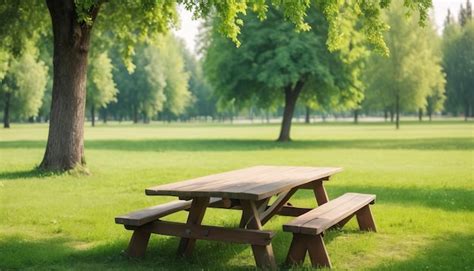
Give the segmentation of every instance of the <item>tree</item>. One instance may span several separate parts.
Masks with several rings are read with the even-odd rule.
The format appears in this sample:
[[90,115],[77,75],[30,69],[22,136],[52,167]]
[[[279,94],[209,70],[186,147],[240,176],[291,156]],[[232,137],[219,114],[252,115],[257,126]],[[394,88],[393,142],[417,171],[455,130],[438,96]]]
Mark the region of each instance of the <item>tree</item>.
[[214,94],[211,85],[207,81],[204,76],[203,71],[203,64],[201,60],[196,59],[196,56],[195,56],[187,50],[185,46],[181,42],[181,49],[186,71],[189,75],[188,86],[190,92],[192,96],[191,98],[193,106],[189,106],[187,110],[186,115],[190,117],[196,117],[203,116],[207,118],[209,116],[213,117],[216,112],[216,98]]
[[[221,31],[239,45],[237,37],[239,33],[241,24],[240,15],[252,8],[264,19],[268,1],[243,0],[238,2],[177,0],[173,1],[150,1],[132,0],[116,1],[94,0],[47,0],[46,2],[51,18],[54,40],[54,73],[48,142],[43,160],[39,167],[46,170],[68,170],[85,164],[83,137],[83,128],[86,91],[85,92],[88,54],[92,28],[96,31],[113,31],[116,38],[116,44],[120,44],[120,50],[126,61],[127,67],[132,68],[130,60],[134,50],[132,45],[158,33],[165,32],[176,20],[176,2],[182,3],[198,17],[204,17],[213,11],[218,19]],[[3,46],[14,52],[25,39],[43,32],[49,25],[44,15],[45,11],[44,4],[41,0],[23,1],[13,1],[3,0],[0,4],[0,37]],[[351,5],[365,22],[364,29],[368,40],[383,49],[382,33],[386,27],[380,20],[380,9],[388,6],[390,1],[375,3],[371,1],[354,2],[350,4],[337,1],[325,1],[320,3],[330,26],[329,47],[336,47],[340,40],[344,38],[338,24],[345,11],[344,5]],[[284,17],[295,24],[297,30],[308,30],[308,26],[304,19],[306,12],[311,5],[310,1],[271,1],[283,11]],[[405,5],[409,8],[419,10],[422,19],[427,17],[427,10],[431,4],[431,0],[405,0]]]
[[[23,54],[18,58],[10,60],[2,81],[0,81],[0,91],[4,112],[4,128],[10,128],[10,119],[12,115],[19,119],[37,116],[38,111],[42,104],[42,100],[47,81],[47,68],[43,62],[37,60],[37,54],[32,47],[23,51]],[[4,70],[6,66],[4,58],[2,66]]]
[[464,112],[465,120],[474,115],[474,62],[474,22],[472,19],[472,11],[470,11],[470,3],[468,0],[465,8],[461,8],[459,20],[459,25],[450,20],[445,27],[443,34],[443,67],[446,73],[447,89],[447,106],[449,111],[456,114],[460,111]]
[[159,113],[165,111],[169,114],[179,115],[184,112],[191,99],[191,94],[188,90],[188,81],[189,77],[184,67],[184,62],[181,49],[174,37],[170,35],[166,37],[161,37],[160,40],[137,46],[135,55],[133,60],[136,65],[135,69],[131,74],[127,71],[126,66],[121,63],[113,63],[117,66],[114,74],[120,94],[118,99],[121,106],[129,109],[135,123],[137,124],[140,114],[145,122],[147,122]]
[[90,109],[92,126],[95,126],[95,115],[96,109],[107,106],[108,103],[117,101],[116,96],[118,91],[114,83],[112,72],[113,67],[110,59],[107,54],[104,52],[92,57],[88,72],[87,95],[87,103]]
[[[163,108],[168,114],[178,115],[184,113],[186,108],[191,101],[192,96],[188,89],[189,74],[185,70],[185,65],[181,49],[177,40],[173,36],[169,35],[158,45],[157,55],[156,55],[150,59],[150,65],[154,66],[158,66],[157,69],[163,69],[165,81],[164,94],[165,98]],[[149,74],[149,76],[153,76],[153,74]]]
[[261,23],[256,16],[250,15],[244,18],[245,26],[240,37],[242,44],[240,48],[236,48],[227,40],[222,38],[215,30],[206,53],[204,66],[206,74],[217,93],[221,95],[221,99],[228,100],[236,99],[238,109],[255,103],[259,107],[268,108],[277,100],[284,99],[284,109],[280,135],[277,141],[289,141],[292,118],[300,94],[304,96],[305,101],[312,100],[317,101],[321,104],[345,102],[361,95],[352,95],[356,92],[352,85],[352,77],[350,65],[346,65],[345,61],[350,62],[341,51],[330,53],[326,45],[326,41],[328,37],[328,24],[315,7],[306,20],[312,30],[302,33],[291,32],[292,26],[288,23],[283,22],[281,13],[275,10],[268,10],[266,20]]
[[431,43],[435,38],[434,28],[429,20],[426,28],[420,28],[416,26],[416,18],[413,17],[407,20],[404,20],[405,11],[398,5],[393,5],[386,15],[388,23],[397,27],[391,28],[386,34],[386,41],[390,51],[390,55],[388,59],[382,56],[373,55],[369,64],[368,77],[369,92],[374,93],[368,96],[374,97],[379,100],[383,107],[387,108],[391,111],[395,112],[395,118],[396,128],[399,129],[400,117],[400,113],[403,111],[417,110],[426,106],[426,99],[431,93],[433,88],[439,88],[439,81],[445,77],[440,66],[441,59],[437,51]]

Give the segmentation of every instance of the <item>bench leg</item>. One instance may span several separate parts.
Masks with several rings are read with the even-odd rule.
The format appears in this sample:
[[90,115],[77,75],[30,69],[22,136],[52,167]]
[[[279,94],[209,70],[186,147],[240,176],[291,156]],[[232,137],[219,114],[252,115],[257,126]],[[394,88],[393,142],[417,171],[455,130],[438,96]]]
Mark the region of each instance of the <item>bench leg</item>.
[[142,257],[146,254],[145,253],[150,237],[151,233],[143,230],[141,229],[135,229],[133,233],[126,252],[128,256],[139,258],[137,257]]
[[306,235],[294,233],[292,242],[290,246],[286,261],[286,265],[299,265],[303,264],[307,252],[308,252],[311,262],[314,267],[324,267],[331,268],[331,263],[327,252],[324,243],[323,239],[321,234],[317,235]]
[[363,208],[356,212],[356,215],[360,230],[365,231],[372,231],[376,232],[376,226],[369,205],[367,205],[363,207]]
[[308,253],[312,263],[313,267],[324,267],[331,268],[331,263],[321,234],[313,236],[306,236],[307,239]]
[[295,233],[294,232],[292,241],[289,250],[286,261],[286,265],[292,266],[293,265],[298,265],[303,264],[306,255],[307,247],[306,240],[306,236],[301,234]]
[[[187,224],[196,225],[200,225],[202,221],[207,207],[209,203],[209,198],[194,198],[188,215]],[[180,256],[189,256],[191,255],[195,245],[196,239],[186,238],[181,238],[177,254]]]

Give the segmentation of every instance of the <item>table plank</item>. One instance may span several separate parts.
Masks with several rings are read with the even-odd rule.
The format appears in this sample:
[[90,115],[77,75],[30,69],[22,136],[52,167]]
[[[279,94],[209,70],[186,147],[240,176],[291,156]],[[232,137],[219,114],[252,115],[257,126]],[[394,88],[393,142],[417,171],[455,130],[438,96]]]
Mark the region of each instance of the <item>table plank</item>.
[[341,168],[329,167],[302,167],[280,166],[257,166],[246,168],[192,179],[180,182],[162,185],[149,188],[145,190],[147,195],[163,195],[183,197],[218,197],[235,199],[254,200],[260,200],[298,186],[315,180],[324,179],[343,170]]

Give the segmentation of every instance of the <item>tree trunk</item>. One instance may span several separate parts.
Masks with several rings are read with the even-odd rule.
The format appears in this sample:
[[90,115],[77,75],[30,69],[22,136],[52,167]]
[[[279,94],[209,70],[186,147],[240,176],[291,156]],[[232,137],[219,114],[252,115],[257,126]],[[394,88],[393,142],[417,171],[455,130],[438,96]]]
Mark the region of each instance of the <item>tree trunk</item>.
[[310,115],[311,111],[310,113],[311,110],[309,106],[306,106],[305,109],[305,123],[308,124],[310,123]]
[[10,92],[6,92],[5,95],[4,113],[3,124],[4,122],[4,128],[10,128],[10,104],[11,94]]
[[[47,0],[47,5],[51,16],[54,36],[53,77],[53,84],[49,131],[46,149],[40,168],[51,171],[61,171],[68,170],[85,165],[83,135],[85,106],[87,65],[91,26],[78,22],[74,0]],[[93,21],[97,15],[99,6],[94,6],[90,12]]]
[[136,105],[134,105],[133,108],[133,123],[136,124],[138,123],[138,110]]
[[387,122],[388,118],[388,109],[384,109],[384,121]]
[[357,124],[358,124],[359,109],[355,109],[354,112],[354,123]]
[[91,108],[91,121],[92,127],[95,127],[95,107],[92,103]]
[[469,110],[470,108],[468,100],[467,102],[466,100],[465,105],[464,120],[467,121],[468,121],[470,110]]
[[298,97],[305,83],[301,80],[297,82],[295,87],[293,88],[289,86],[285,88],[285,103],[280,133],[279,137],[276,141],[283,142],[291,141],[290,134],[292,120]]
[[394,121],[394,112],[393,107],[392,110],[391,108],[389,112],[390,114],[390,122],[393,123]]
[[421,108],[419,108],[418,114],[418,118],[421,123],[423,119],[423,109]]
[[105,109],[103,111],[103,123],[106,124],[108,119],[108,111],[109,110]]
[[396,129],[399,129],[400,121],[400,98],[398,94],[396,97],[395,111],[396,115]]

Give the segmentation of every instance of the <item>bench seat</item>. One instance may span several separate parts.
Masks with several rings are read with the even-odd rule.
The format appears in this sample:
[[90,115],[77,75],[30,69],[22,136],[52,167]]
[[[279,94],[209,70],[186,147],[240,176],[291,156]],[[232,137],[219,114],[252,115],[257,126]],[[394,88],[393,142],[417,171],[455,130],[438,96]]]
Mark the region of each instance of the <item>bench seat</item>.
[[332,227],[346,218],[353,215],[357,211],[367,205],[375,202],[376,195],[353,193],[347,193],[306,213],[283,225],[284,231],[306,234],[315,235],[319,234]]
[[283,230],[289,232],[293,232],[293,239],[287,257],[287,264],[293,265],[303,263],[307,251],[314,267],[331,267],[331,263],[323,242],[322,235],[324,231],[333,227],[341,227],[351,218],[356,215],[360,230],[369,231],[376,231],[376,227],[368,204],[374,204],[376,196],[371,194],[347,193],[320,206],[306,213],[283,225]]
[[[139,210],[123,215],[115,217],[115,224],[122,224],[126,226],[141,226],[154,221],[160,218],[171,214],[180,211],[190,209],[192,201],[190,200],[177,200],[170,202]],[[209,204],[218,204],[223,200],[220,198],[211,198]]]

